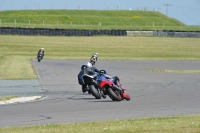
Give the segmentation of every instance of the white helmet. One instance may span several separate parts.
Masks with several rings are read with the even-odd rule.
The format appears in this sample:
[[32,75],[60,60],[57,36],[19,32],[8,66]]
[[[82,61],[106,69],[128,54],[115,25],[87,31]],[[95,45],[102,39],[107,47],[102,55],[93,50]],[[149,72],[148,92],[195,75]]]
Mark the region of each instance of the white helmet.
[[98,53],[96,53],[93,55],[92,56],[90,59],[90,63],[92,63],[92,65],[96,65],[95,64],[97,61],[98,57]]

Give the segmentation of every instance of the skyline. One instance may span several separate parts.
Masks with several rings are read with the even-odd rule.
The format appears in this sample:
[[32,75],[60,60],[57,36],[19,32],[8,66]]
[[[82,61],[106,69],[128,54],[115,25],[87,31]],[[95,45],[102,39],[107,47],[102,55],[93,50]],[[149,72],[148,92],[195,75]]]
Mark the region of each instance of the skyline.
[[50,0],[28,0],[30,1],[24,0],[0,0],[0,11],[11,10],[40,10],[45,9],[55,10],[59,9],[72,10],[141,10],[154,11],[158,11],[162,13],[163,14],[176,19],[182,22],[187,25],[200,25],[200,16],[199,18],[200,10],[200,0],[196,0],[184,1],[184,2],[180,0],[172,1],[174,0],[123,0],[125,1],[117,0],[100,0],[102,1],[96,0],[73,0],[75,1],[67,0],[56,0],[58,1]]

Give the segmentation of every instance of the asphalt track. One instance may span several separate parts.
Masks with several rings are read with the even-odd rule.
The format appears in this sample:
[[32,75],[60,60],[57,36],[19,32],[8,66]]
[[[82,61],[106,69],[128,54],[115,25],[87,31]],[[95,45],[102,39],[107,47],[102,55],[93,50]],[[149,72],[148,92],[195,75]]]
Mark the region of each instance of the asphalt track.
[[99,60],[96,65],[97,68],[102,69],[106,69],[109,74],[116,75],[120,77],[122,83],[131,97],[130,101],[113,102],[109,97],[105,99],[96,100],[94,97],[86,93],[81,93],[81,87],[77,81],[77,75],[80,70],[81,65],[86,63],[86,60],[50,60],[44,59],[39,63],[33,59],[33,63],[38,72],[40,86],[43,91],[42,95],[46,96],[46,99],[33,102],[4,105],[0,105],[0,127],[18,126],[51,124],[56,123],[81,122],[86,122],[108,120],[132,118],[141,118],[167,116],[177,116],[196,114],[200,114],[200,74],[186,73],[176,73],[154,72],[145,71],[148,69],[177,69],[192,70],[199,69],[200,61],[144,61],[146,60],[138,61],[120,61]]

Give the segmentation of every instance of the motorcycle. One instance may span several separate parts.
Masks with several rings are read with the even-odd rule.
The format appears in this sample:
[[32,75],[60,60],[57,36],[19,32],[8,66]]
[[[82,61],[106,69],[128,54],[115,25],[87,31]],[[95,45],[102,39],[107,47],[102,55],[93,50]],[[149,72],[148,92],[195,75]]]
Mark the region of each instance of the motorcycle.
[[[100,75],[97,79],[97,83],[99,84],[99,87],[102,91],[104,95],[108,95],[113,101],[121,101],[125,99],[128,101],[130,100],[130,96],[124,88],[120,82],[119,84],[119,78],[116,76],[111,77],[113,78],[107,79],[104,75]],[[100,72],[101,74],[102,69]]]
[[89,95],[90,93],[97,99],[101,99],[101,93],[98,85],[96,80],[99,74],[96,72],[95,72],[90,68],[85,68],[81,70],[78,75],[78,81],[80,85],[87,85],[88,87],[88,91]]
[[40,54],[39,54],[37,58],[38,58],[38,62],[40,62],[42,60],[42,56],[44,55]]

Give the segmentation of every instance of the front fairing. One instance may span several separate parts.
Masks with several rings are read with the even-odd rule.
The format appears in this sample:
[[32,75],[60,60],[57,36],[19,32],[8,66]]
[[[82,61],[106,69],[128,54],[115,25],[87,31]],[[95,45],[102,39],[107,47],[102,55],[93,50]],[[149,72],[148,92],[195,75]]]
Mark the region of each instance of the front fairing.
[[98,83],[102,89],[104,87],[107,85],[112,86],[113,84],[113,80],[109,80],[102,76],[101,76],[97,78]]

